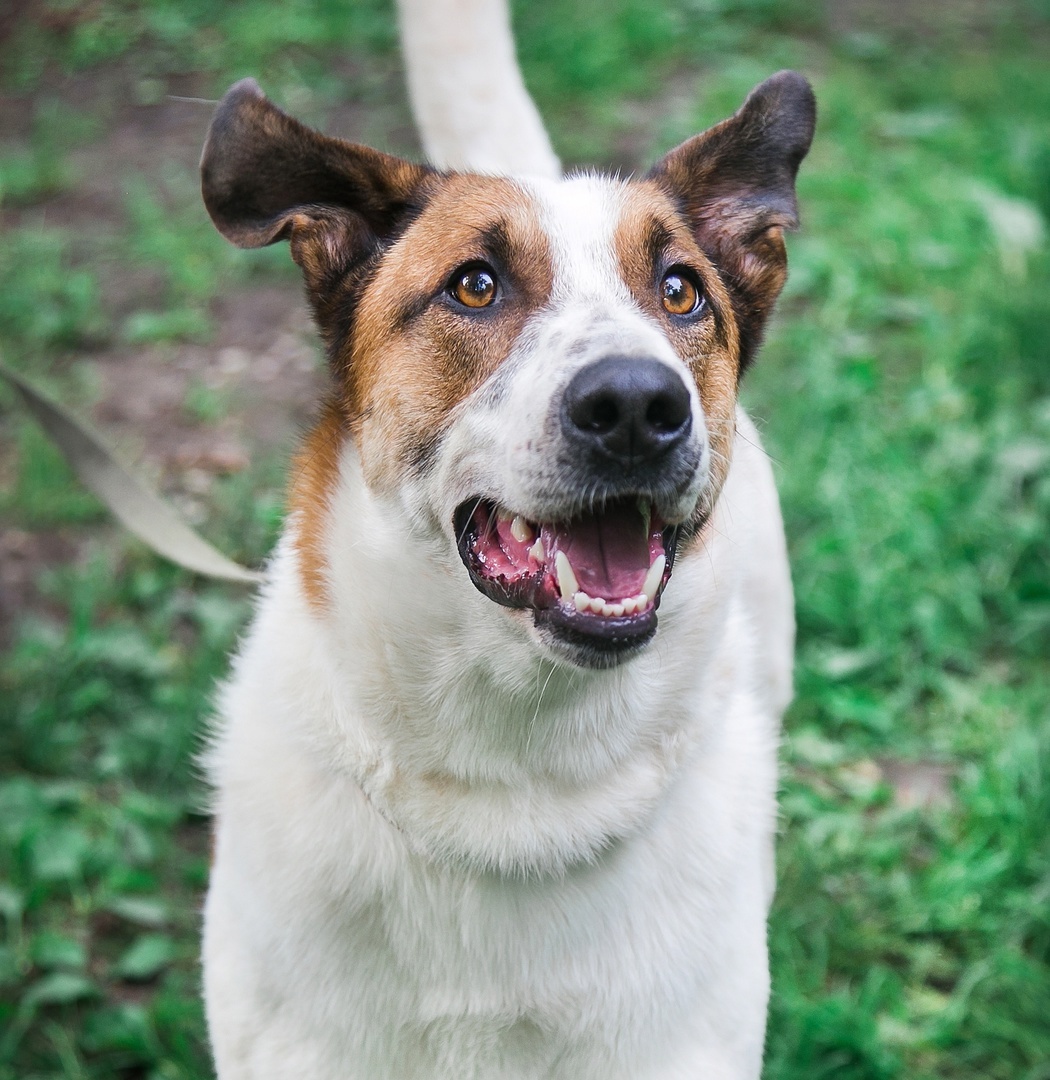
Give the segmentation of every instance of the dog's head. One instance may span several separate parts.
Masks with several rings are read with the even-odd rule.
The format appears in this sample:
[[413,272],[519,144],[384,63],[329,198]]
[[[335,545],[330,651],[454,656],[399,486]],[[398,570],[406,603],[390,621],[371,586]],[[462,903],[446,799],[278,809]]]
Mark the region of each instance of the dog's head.
[[783,71],[757,87],[734,116],[673,150],[639,181],[580,174],[559,182],[444,173],[313,132],[271,105],[251,79],[233,86],[219,106],[202,159],[203,199],[222,234],[248,248],[289,239],[327,348],[337,390],[300,479],[298,547],[307,595],[323,606],[326,575],[322,517],[342,444],[352,441],[365,483],[374,493],[402,493],[414,522],[425,522],[479,592],[529,626],[543,648],[576,664],[605,667],[637,652],[652,638],[678,546],[703,529],[730,467],[738,379],[752,359],[787,270],[782,231],[797,224],[794,178],[812,137],[816,107],[806,80]]

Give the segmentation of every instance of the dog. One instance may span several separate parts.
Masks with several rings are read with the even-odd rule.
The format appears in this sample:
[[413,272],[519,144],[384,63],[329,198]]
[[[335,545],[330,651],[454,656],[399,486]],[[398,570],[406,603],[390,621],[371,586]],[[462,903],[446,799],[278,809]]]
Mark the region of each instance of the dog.
[[[765,924],[772,893],[779,719],[791,696],[793,606],[784,535],[771,469],[736,395],[787,272],[783,231],[798,225],[794,179],[814,133],[815,97],[803,76],[781,71],[756,88],[732,117],[675,148],[639,180],[582,173],[559,180],[544,142],[513,176],[473,149],[460,169],[417,164],[312,131],[270,103],[251,79],[234,85],[219,104],[201,160],[204,203],[220,232],[245,248],[288,240],[328,355],[333,386],[292,470],[288,519],[250,627],[223,690],[206,764],[215,793],[215,855],[205,909],[203,964],[208,1024],[219,1080],[517,1078],[755,1080],[761,1071],[769,982]],[[456,157],[455,132],[431,156]],[[513,114],[489,126],[516,131]]]

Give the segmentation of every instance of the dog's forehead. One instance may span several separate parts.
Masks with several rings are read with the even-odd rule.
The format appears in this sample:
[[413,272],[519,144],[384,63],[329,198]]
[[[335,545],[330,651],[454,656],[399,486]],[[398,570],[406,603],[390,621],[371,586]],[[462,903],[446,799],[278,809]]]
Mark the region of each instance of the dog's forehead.
[[626,303],[630,299],[625,285],[615,243],[619,223],[629,200],[626,184],[606,177],[583,175],[560,181],[538,180],[524,181],[523,186],[531,199],[539,224],[549,241],[552,266],[552,297],[554,301],[591,294],[609,298],[611,291]]

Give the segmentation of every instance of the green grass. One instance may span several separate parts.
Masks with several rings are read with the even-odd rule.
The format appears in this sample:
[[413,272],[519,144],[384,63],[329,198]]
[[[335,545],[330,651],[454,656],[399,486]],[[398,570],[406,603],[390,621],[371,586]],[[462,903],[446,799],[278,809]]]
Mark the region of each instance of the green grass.
[[[776,461],[794,567],[799,619],[798,697],[786,721],[779,890],[770,929],[774,980],[766,1080],[1050,1080],[1050,313],[1050,143],[1046,5],[986,5],[980,28],[922,15],[893,38],[881,26],[834,29],[820,6],[759,0],[696,0],[673,7],[644,0],[553,0],[516,8],[524,68],[566,160],[637,165],[733,109],[752,84],[780,66],[798,66],[814,79],[822,112],[817,140],[800,179],[805,231],[790,240],[791,280],[745,395]],[[113,529],[0,391],[0,510],[5,524],[33,535],[88,535],[87,555],[46,573],[43,604],[25,616],[0,668],[0,1078],[194,1078],[207,1076],[194,956],[197,906],[206,871],[207,829],[192,761],[213,686],[250,607],[243,594],[166,568]],[[0,253],[0,344],[8,360],[81,406],[94,391],[77,357],[114,344],[210,340],[216,294],[231,282],[280,273],[273,258],[236,254],[213,235],[199,207],[192,175],[166,169],[118,178],[128,193],[124,220],[86,237],[47,223],[49,199],[78,185],[70,154],[105,128],[106,117],[58,117],[48,87],[60,69],[86,76],[128,71],[144,102],[190,72],[212,93],[246,73],[317,121],[338,102],[369,96],[394,44],[390,14],[381,3],[105,2],[56,30],[25,25],[11,39],[3,76],[37,116],[24,138],[0,146],[0,212],[11,214]],[[207,502],[207,533],[239,558],[259,560],[278,528],[276,482],[270,465],[221,482]],[[118,317],[101,302],[106,266],[119,257],[155,283],[148,297]],[[951,778],[945,796],[927,805],[902,805],[890,781],[905,764],[935,767]],[[184,410],[204,423],[217,417],[211,390],[189,381]]]

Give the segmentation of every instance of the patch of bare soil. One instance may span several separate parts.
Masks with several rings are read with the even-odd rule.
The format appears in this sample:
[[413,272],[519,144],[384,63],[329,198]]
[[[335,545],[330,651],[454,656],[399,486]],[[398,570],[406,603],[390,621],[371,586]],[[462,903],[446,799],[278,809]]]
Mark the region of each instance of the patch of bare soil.
[[882,759],[878,764],[883,780],[891,788],[895,805],[907,810],[924,810],[948,807],[952,802],[952,785],[956,770],[952,765],[934,761],[908,761],[900,759]]
[[46,604],[39,591],[40,574],[48,567],[70,562],[76,557],[80,544],[79,531],[67,528],[33,531],[4,527],[0,532],[0,650],[10,645],[13,628],[17,619],[29,611],[59,616],[61,612]]
[[979,37],[994,31],[1004,14],[1019,7],[1013,0],[832,0],[826,7],[828,27],[833,34],[873,32],[885,35],[888,39],[913,38],[941,39],[963,35]]
[[[123,462],[174,502],[192,520],[204,518],[215,478],[250,468],[258,456],[288,455],[306,426],[327,383],[325,368],[305,303],[295,285],[232,289],[214,305],[218,331],[208,345],[120,347],[77,358],[92,367],[99,393],[88,419],[117,451]],[[36,588],[42,572],[51,566],[79,561],[98,537],[117,527],[107,524],[32,530],[0,528],[0,648],[9,643],[14,623],[31,611],[59,615]],[[201,418],[188,404],[195,396],[207,398],[207,417]]]
[[[200,475],[236,472],[249,467],[254,453],[289,447],[307,422],[326,381],[314,330],[297,289],[270,285],[233,290],[215,305],[219,332],[210,344],[118,349],[90,356],[102,391],[94,410],[94,421],[124,447],[137,444],[150,473],[161,476],[165,485],[200,493]],[[209,396],[209,419],[199,419],[186,401],[195,388]]]

